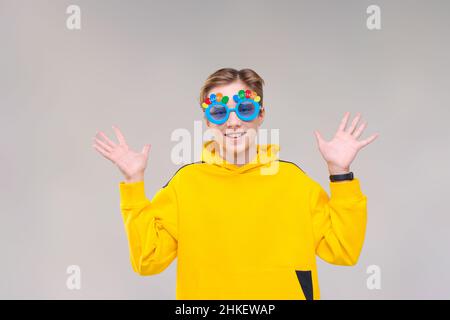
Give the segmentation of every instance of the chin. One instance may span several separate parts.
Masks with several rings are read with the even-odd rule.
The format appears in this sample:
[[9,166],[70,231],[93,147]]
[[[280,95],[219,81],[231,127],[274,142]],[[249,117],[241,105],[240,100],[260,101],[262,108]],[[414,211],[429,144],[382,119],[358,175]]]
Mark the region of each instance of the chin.
[[249,144],[245,143],[243,143],[241,144],[231,145],[229,144],[225,146],[225,149],[226,153],[231,155],[232,154],[236,157],[245,157],[246,153],[248,152],[250,147]]
[[248,149],[248,147],[244,145],[239,145],[235,146],[227,146],[226,149],[227,152],[232,153],[236,155],[243,153]]
[[248,131],[242,136],[235,138],[229,137],[225,134],[221,134],[216,136],[216,140],[219,144],[223,151],[230,155],[238,156],[244,155],[248,152],[250,148],[255,142],[255,136],[250,130],[246,130]]

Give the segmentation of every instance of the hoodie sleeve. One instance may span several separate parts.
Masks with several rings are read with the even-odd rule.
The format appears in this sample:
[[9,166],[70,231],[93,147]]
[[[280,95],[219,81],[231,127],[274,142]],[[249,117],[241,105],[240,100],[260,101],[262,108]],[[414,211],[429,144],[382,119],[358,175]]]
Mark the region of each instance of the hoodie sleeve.
[[121,210],[129,245],[130,259],[134,271],[141,275],[152,275],[162,272],[175,258],[177,254],[177,217],[178,211],[176,195],[172,182],[159,190],[151,201],[145,197],[144,181],[132,183],[120,182],[120,204]]
[[316,253],[321,259],[332,264],[350,266],[357,263],[364,242],[367,217],[367,197],[361,192],[359,180],[355,178],[354,180],[341,182],[330,182],[331,199],[317,182],[314,182],[311,196],[312,218],[314,238]]

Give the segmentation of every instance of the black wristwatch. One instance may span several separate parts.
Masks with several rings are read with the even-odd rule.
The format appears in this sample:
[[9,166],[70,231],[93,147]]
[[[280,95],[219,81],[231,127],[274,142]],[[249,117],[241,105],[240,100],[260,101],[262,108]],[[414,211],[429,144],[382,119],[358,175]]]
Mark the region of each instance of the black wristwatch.
[[354,179],[353,172],[351,172],[344,174],[330,175],[329,177],[331,182],[336,182],[350,180],[350,181]]

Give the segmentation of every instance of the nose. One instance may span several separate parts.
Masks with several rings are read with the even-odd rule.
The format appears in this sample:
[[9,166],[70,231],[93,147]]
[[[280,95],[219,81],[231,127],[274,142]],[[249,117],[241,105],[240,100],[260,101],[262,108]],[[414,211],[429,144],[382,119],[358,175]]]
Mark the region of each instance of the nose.
[[226,123],[227,127],[233,127],[240,126],[241,122],[241,121],[236,114],[237,113],[233,111],[229,113],[229,118]]

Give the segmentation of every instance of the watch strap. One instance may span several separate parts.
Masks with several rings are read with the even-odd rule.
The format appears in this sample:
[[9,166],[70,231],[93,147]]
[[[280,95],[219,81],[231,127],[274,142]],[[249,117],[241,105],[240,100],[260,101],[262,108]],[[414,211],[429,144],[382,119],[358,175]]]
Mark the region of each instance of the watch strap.
[[330,175],[329,178],[331,182],[336,182],[349,180],[353,180],[354,178],[353,172],[349,172],[349,173],[333,175]]

